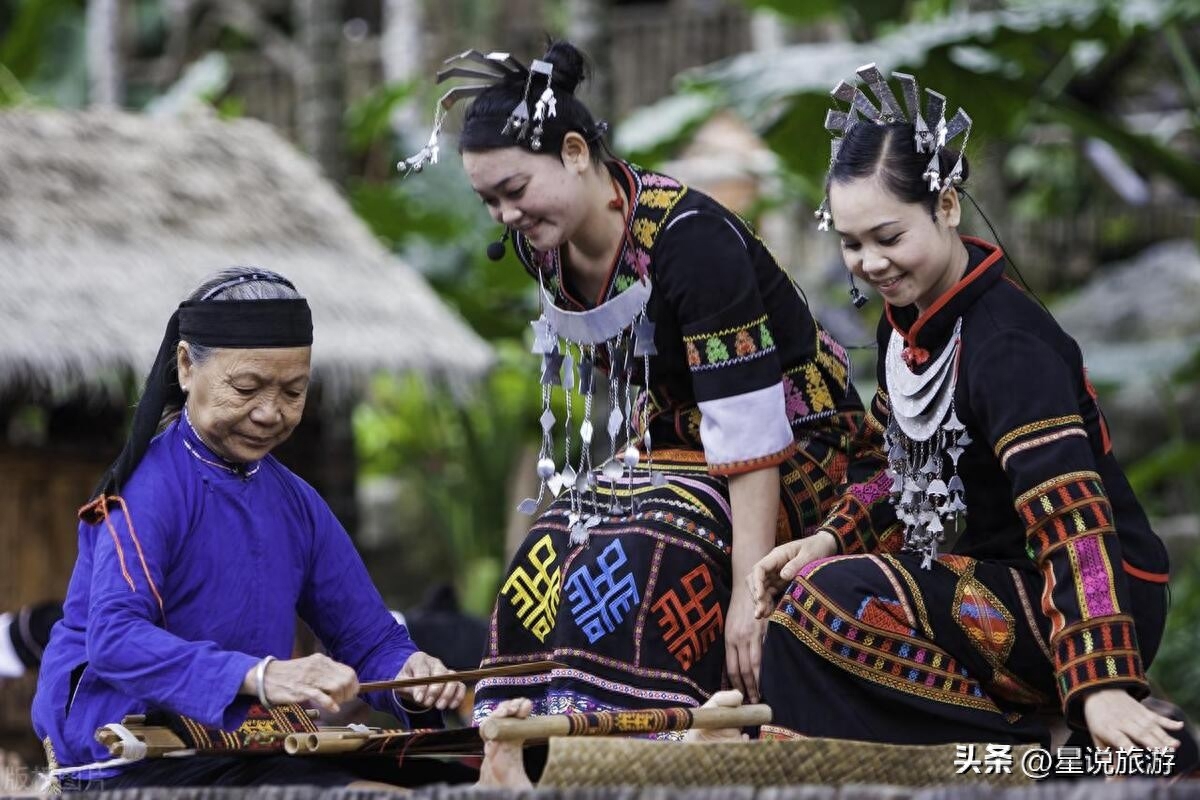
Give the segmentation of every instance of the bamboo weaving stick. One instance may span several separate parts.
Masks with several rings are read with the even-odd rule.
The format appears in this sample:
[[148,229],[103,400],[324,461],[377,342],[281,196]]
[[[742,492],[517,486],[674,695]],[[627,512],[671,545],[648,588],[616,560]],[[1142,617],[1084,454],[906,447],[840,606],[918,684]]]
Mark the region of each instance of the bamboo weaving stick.
[[385,690],[445,683],[457,681],[466,682],[475,681],[491,677],[533,674],[540,673],[567,666],[563,663],[549,660],[531,662],[455,672],[442,675],[360,683],[359,694]]
[[689,729],[737,728],[765,724],[771,720],[771,708],[764,703],[730,708],[674,708],[633,711],[605,712],[540,716],[525,719],[509,718],[487,718],[480,725],[480,736],[487,741],[519,741],[564,736],[626,735]]

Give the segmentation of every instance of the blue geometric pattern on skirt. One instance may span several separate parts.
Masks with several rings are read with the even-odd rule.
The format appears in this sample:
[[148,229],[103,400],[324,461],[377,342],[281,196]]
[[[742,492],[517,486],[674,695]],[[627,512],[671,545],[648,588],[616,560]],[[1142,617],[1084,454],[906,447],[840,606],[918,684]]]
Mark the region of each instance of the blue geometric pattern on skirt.
[[592,644],[613,631],[640,602],[639,595],[631,569],[620,570],[627,562],[627,558],[619,540],[613,540],[603,551],[597,559],[597,571],[594,575],[585,564],[570,574],[564,585],[567,600],[576,623]]

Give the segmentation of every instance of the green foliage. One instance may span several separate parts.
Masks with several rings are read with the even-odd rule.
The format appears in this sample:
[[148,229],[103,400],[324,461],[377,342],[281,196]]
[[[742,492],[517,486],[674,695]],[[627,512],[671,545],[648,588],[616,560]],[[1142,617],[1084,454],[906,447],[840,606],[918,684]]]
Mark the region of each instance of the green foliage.
[[0,19],[7,15],[10,24],[0,40],[0,107],[32,102],[49,101],[59,106],[76,107],[83,105],[86,98],[86,78],[83,41],[84,35],[84,9],[81,0],[0,0]]
[[1185,498],[1190,505],[1189,511],[1200,518],[1200,443],[1189,438],[1179,411],[1182,405],[1179,399],[1182,391],[1200,382],[1200,347],[1195,347],[1186,361],[1172,371],[1160,384],[1158,394],[1170,424],[1171,434],[1170,438],[1127,468],[1126,474],[1134,491],[1148,507],[1154,510],[1155,499],[1165,491],[1174,489]]
[[[442,141],[442,163],[427,166],[420,174],[402,179],[391,167],[400,157],[410,155],[419,145],[398,149],[386,125],[396,107],[413,97],[409,86],[393,84],[382,86],[354,107],[348,116],[348,136],[359,150],[376,149],[389,166],[388,181],[352,180],[349,185],[350,200],[356,212],[388,247],[398,252],[423,273],[445,301],[457,309],[479,334],[492,341],[523,337],[536,306],[533,285],[508,247],[505,259],[493,263],[485,257],[486,245],[498,238],[503,229],[491,221],[458,164],[451,145]],[[417,107],[428,107],[422,99]]]
[[804,2],[795,2],[795,0],[744,0],[744,5],[755,8],[772,10],[791,22],[799,24],[821,20],[836,15],[846,4],[841,0],[808,0]]
[[1178,437],[1166,442],[1127,468],[1126,475],[1136,494],[1145,496],[1165,481],[1188,475],[1194,475],[1200,467],[1200,442],[1194,442]]
[[347,131],[350,145],[355,151],[362,152],[388,134],[391,118],[397,107],[413,97],[416,86],[416,82],[395,82],[378,87],[350,107],[347,112]]
[[792,0],[745,0],[748,6],[773,10],[792,23],[805,24],[832,18],[840,20],[857,40],[869,39],[880,31],[910,18],[924,19],[947,11],[953,0],[858,0],[851,2],[840,0],[807,0],[803,3]]
[[1192,721],[1200,718],[1200,657],[1200,625],[1196,624],[1200,617],[1200,549],[1196,549],[1185,563],[1173,566],[1170,587],[1170,604],[1163,640],[1149,673],[1151,681],[1161,688],[1168,698],[1181,706]]
[[219,101],[217,105],[217,110],[218,116],[222,119],[229,120],[241,118],[245,115],[245,103],[242,98],[235,96],[226,96]]
[[534,438],[540,398],[535,364],[529,354],[513,344],[502,344],[498,349],[500,364],[470,398],[455,397],[448,389],[430,384],[414,374],[401,378],[381,376],[373,382],[369,399],[356,410],[353,420],[363,473],[398,477],[421,507],[411,510],[415,527],[423,537],[448,541],[455,566],[448,577],[457,578],[464,608],[474,613],[487,614],[496,595],[502,563],[510,476],[525,444]]
[[1085,164],[1077,148],[1071,143],[1041,144],[1018,143],[1008,151],[1004,166],[1007,176],[1027,188],[1013,199],[1011,208],[1016,215],[1028,219],[1037,219],[1045,216],[1050,209],[1064,214],[1077,213],[1085,206],[1090,195],[1088,182],[1083,176]]
[[9,31],[0,45],[0,61],[16,79],[23,80],[32,77],[38,70],[46,53],[48,34],[55,20],[61,16],[65,10],[77,4],[64,0],[21,0],[11,11],[13,18]]
[[[1031,124],[1057,124],[1079,136],[1094,136],[1108,142],[1135,166],[1172,179],[1192,195],[1200,197],[1200,166],[1131,128],[1083,92],[1078,98],[1072,91],[1090,78],[1107,82],[1111,69],[1133,52],[1147,52],[1161,28],[1200,17],[1197,6],[1157,0],[1118,2],[1114,0],[1055,0],[1035,3],[1013,3],[1004,10],[955,15],[908,22],[866,43],[834,42],[796,45],[777,52],[743,54],[692,74],[680,93],[693,94],[712,111],[729,106],[761,130],[790,171],[806,176],[815,189],[828,163],[827,137],[820,124],[831,103],[828,91],[864,63],[875,62],[885,71],[898,70],[916,73],[924,85],[935,86],[953,102],[968,106],[975,123],[972,144],[1026,140]],[[660,129],[654,141],[662,148],[672,137]],[[640,116],[655,120],[653,107]],[[818,188],[808,198],[818,200]],[[694,126],[696,114],[686,120]]]

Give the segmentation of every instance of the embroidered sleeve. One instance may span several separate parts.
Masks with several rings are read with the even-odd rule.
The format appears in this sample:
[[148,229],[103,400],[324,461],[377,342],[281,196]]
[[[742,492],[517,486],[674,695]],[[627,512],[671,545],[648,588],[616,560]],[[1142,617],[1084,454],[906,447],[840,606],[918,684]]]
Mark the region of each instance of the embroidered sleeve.
[[889,499],[889,492],[892,482],[886,471],[883,436],[890,412],[886,393],[881,387],[876,392],[855,442],[847,473],[847,487],[820,528],[833,533],[843,554],[898,552],[903,543],[903,527],[897,519]]
[[990,444],[1011,482],[1015,508],[1026,529],[1027,550],[1045,578],[1040,606],[1051,622],[1050,642],[1059,692],[1068,720],[1075,724],[1082,723],[1082,699],[1091,689],[1123,687],[1139,698],[1149,693],[1136,639],[1112,511],[1080,413],[1081,378],[1055,350],[1029,332],[1013,331],[995,336],[975,352],[968,365],[971,405]]
[[690,212],[667,223],[655,249],[655,274],[680,323],[695,396],[702,415],[701,434],[710,471],[715,474],[734,474],[778,464],[794,451],[794,439],[787,415],[781,365],[743,230],[726,218],[707,212]]

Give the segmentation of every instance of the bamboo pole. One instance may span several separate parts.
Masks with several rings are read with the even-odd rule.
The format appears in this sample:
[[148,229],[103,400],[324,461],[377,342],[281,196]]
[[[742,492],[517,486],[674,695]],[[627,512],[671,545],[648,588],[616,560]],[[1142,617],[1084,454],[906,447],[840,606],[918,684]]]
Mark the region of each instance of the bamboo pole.
[[364,744],[370,740],[370,734],[344,731],[320,731],[315,733],[301,733],[288,735],[284,740],[284,751],[290,755],[330,755],[354,752],[361,749]]
[[[135,725],[128,730],[140,741],[146,745],[146,757],[151,758],[158,757],[170,752],[187,749],[185,743],[173,732],[168,728],[155,726],[139,727]],[[126,757],[125,744],[115,732],[107,729],[99,729],[95,735],[96,740],[108,749],[111,756],[118,758]],[[129,725],[128,718],[122,724]]]

